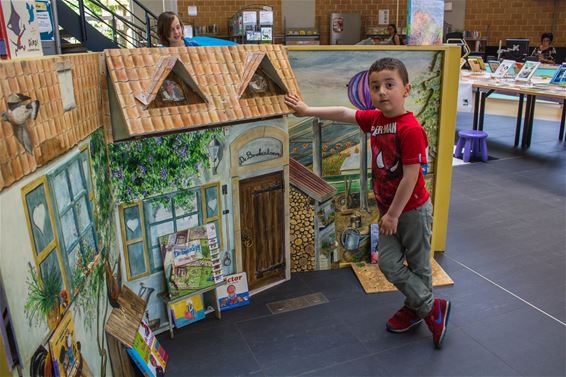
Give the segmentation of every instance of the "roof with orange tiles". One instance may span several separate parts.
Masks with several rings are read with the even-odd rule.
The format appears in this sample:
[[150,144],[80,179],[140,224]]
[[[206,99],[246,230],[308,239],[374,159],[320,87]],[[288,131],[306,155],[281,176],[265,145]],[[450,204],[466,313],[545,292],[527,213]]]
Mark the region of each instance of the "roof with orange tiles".
[[337,191],[335,188],[313,172],[293,158],[289,158],[289,176],[290,184],[296,187],[312,198],[320,202],[324,202],[336,195]]
[[[112,132],[116,141],[160,134],[199,129],[286,115],[292,112],[285,104],[283,98],[285,92],[299,93],[298,85],[290,66],[285,48],[280,45],[238,45],[236,46],[118,49],[105,51],[106,59],[110,82],[111,111],[120,113],[112,115]],[[163,81],[179,62],[190,79],[186,84],[204,99],[198,103],[164,107],[151,106]],[[274,83],[278,89],[252,95],[243,95],[249,82],[258,68]]]
[[[20,104],[31,106],[35,101],[39,101],[36,119],[29,117],[24,124],[29,137],[28,152],[17,136],[18,127],[14,127],[9,121],[0,119],[0,190],[9,186],[72,148],[101,126],[101,113],[100,109],[101,93],[100,84],[101,80],[100,67],[101,54],[89,53],[14,60],[0,62],[0,114],[9,114],[8,98],[19,93],[21,98],[30,97]],[[59,71],[64,71],[70,69],[73,83],[75,107],[65,111],[62,101]]]

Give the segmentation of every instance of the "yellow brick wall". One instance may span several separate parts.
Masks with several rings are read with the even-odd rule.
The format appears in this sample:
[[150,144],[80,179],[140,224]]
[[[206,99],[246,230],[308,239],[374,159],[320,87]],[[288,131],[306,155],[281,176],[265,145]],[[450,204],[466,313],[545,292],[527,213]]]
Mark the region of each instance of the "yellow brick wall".
[[525,37],[530,39],[531,46],[537,46],[540,41],[540,36],[543,32],[552,31],[553,17],[555,13],[555,2],[557,7],[556,24],[554,30],[554,46],[566,46],[566,1],[560,0],[556,1],[552,0],[508,0],[504,1],[484,0],[466,0],[466,7],[465,26],[466,30],[479,30],[482,36],[488,37],[488,45],[497,45],[501,39],[505,44],[505,38],[520,37]]
[[[554,17],[554,46],[566,46],[566,0],[466,0],[466,6],[465,29],[470,30],[479,30],[483,36],[488,36],[488,45],[497,45],[499,40],[514,37],[528,37],[531,41],[531,45],[535,46],[540,40],[540,33],[547,31],[551,31]],[[228,31],[228,21],[230,17],[245,5],[259,3],[272,6],[274,10],[274,35],[281,35],[283,31],[283,25],[281,9],[281,0],[266,0],[258,2],[257,0],[178,0],[178,9],[181,19],[186,23],[191,23],[197,26],[218,25],[220,35],[226,35]],[[329,44],[329,21],[331,12],[356,12],[362,14],[362,28],[364,37],[368,27],[377,26],[378,10],[386,8],[390,10],[390,21],[395,22],[397,0],[316,0],[316,23],[321,33],[321,44]],[[407,9],[407,0],[399,0],[399,27],[406,27]],[[198,15],[194,17],[187,17],[187,5],[196,5],[198,9]],[[555,2],[557,9],[555,15]]]
[[[321,34],[320,44],[329,44],[330,14],[336,12],[360,13],[362,16],[362,40],[364,37],[368,27],[378,26],[378,9],[389,9],[390,13],[389,15],[391,23],[395,23],[397,0],[316,0],[316,17],[318,26]],[[407,1],[400,0],[399,3],[399,23],[396,27],[400,28],[406,26],[407,12]]]
[[[258,4],[267,5],[273,7],[274,17],[274,35],[278,35],[282,34],[282,25],[281,0],[264,0],[260,1],[254,0],[178,0],[178,13],[180,18],[184,23],[196,26],[206,26],[216,24],[218,27],[218,32],[220,36],[224,36],[228,35],[228,21],[238,10],[247,5]],[[193,16],[189,17],[187,13],[189,5],[197,7],[197,16]]]

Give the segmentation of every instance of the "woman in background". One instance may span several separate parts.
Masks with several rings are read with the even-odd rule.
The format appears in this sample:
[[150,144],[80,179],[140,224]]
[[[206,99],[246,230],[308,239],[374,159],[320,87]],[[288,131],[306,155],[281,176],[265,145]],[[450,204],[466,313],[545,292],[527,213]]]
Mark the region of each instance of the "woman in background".
[[541,45],[533,50],[532,56],[538,57],[538,59],[541,63],[550,64],[555,64],[556,55],[556,51],[552,44],[553,38],[553,34],[549,32],[541,34]]
[[395,24],[389,24],[387,28],[389,36],[380,43],[380,44],[391,45],[401,45],[401,41],[399,36],[397,33],[397,29]]

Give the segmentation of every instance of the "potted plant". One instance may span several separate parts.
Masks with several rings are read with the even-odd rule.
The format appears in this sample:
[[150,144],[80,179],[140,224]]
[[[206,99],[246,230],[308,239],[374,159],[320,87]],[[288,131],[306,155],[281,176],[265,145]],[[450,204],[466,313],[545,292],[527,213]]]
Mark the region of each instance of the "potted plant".
[[31,324],[41,324],[46,317],[49,329],[55,328],[60,319],[60,306],[59,297],[62,287],[62,282],[54,266],[46,271],[41,278],[30,263],[27,280],[28,288],[28,297],[24,308],[27,316]]

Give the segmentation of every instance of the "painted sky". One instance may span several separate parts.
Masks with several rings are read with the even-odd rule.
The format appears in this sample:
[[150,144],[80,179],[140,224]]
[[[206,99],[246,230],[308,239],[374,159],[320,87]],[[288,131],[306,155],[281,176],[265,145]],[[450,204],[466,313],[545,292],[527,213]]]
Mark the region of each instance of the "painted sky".
[[[289,51],[289,59],[304,99],[310,106],[345,106],[354,108],[348,99],[347,92],[347,84],[356,73],[368,69],[375,60],[386,57],[392,57],[402,60],[408,69],[410,81],[428,71],[428,66],[435,52],[423,51],[373,51]],[[416,112],[420,109],[415,105],[415,98],[411,95],[406,102],[406,108],[410,111]],[[290,117],[290,127],[298,122],[298,118]]]

